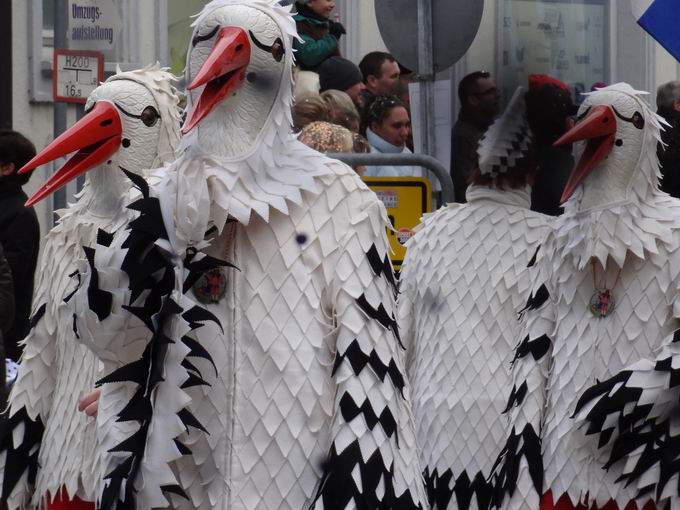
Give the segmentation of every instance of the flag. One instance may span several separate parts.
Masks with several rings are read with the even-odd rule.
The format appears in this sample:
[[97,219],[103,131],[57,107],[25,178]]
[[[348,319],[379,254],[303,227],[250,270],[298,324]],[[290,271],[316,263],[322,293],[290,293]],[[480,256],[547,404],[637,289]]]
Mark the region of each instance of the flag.
[[637,20],[638,24],[643,28],[658,42],[678,60],[680,61],[680,2],[677,0],[631,0],[632,11]]

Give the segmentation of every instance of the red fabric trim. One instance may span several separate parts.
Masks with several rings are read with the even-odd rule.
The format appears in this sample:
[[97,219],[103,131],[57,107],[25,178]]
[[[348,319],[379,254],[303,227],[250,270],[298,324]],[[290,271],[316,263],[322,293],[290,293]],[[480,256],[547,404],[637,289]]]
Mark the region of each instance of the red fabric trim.
[[60,494],[55,500],[54,502],[48,502],[47,510],[96,510],[96,505],[92,502],[86,502],[77,497],[73,500],[68,500],[65,495]]
[[589,497],[586,495],[583,502],[579,502],[574,504],[568,494],[563,494],[555,503],[552,491],[548,490],[541,499],[540,506],[540,510],[656,510],[656,504],[650,499],[641,507],[634,501],[629,502],[623,509],[620,508],[617,503],[611,500],[601,507],[594,503],[588,503]]

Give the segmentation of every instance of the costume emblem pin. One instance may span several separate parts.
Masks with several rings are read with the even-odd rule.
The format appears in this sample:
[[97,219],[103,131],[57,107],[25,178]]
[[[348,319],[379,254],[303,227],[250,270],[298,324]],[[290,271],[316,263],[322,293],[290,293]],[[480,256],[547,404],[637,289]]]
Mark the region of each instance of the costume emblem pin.
[[197,282],[193,285],[193,292],[199,302],[203,304],[211,304],[220,303],[226,292],[226,276],[220,267],[205,272]]
[[604,318],[610,315],[615,310],[615,302],[609,288],[604,290],[597,290],[590,299],[590,310],[597,318]]

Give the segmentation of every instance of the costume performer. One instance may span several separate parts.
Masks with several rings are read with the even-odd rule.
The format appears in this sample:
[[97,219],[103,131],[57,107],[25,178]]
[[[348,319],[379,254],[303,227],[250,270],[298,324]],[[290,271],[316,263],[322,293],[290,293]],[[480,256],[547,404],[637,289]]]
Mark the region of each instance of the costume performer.
[[531,134],[527,124],[523,90],[519,88],[502,117],[492,125],[480,143],[480,165],[467,192],[467,204],[450,204],[424,219],[419,231],[409,243],[401,278],[399,304],[399,322],[408,352],[408,374],[412,384],[413,406],[422,467],[425,471],[429,502],[433,509],[488,509],[493,488],[486,480],[504,443],[507,420],[501,415],[507,401],[512,353],[518,329],[517,312],[528,299],[530,283],[527,266],[547,230],[545,215],[529,211],[531,188],[535,168],[531,154]]
[[91,169],[78,200],[60,213],[59,223],[47,236],[34,307],[31,332],[27,338],[17,380],[11,392],[8,429],[3,437],[0,469],[3,499],[7,500],[9,509],[35,507],[52,509],[93,508],[96,497],[100,478],[104,475],[103,451],[99,447],[96,424],[77,410],[76,401],[85,392],[90,391],[106,369],[89,349],[79,343],[72,298],[97,238],[104,230],[112,234],[128,224],[134,213],[123,206],[130,193],[131,183],[122,170],[138,173],[172,161],[179,137],[180,121],[179,98],[172,86],[173,76],[156,65],[132,72],[120,72],[95,89],[88,99],[85,116],[48,146],[21,170],[28,171],[73,152],[78,151],[26,204],[31,205],[72,179]]
[[586,140],[579,160],[564,191],[565,211],[540,249],[535,269],[537,273],[514,363],[514,383],[508,406],[512,426],[497,474],[497,480],[505,508],[538,508],[545,509],[648,509],[678,507],[677,388],[675,372],[680,309],[680,203],[658,190],[659,167],[656,152],[662,121],[643,100],[642,94],[626,84],[615,84],[588,95],[580,109],[578,123],[556,143],[560,144]]
[[[182,156],[171,165],[162,182],[152,187],[135,178],[144,197],[131,205],[142,212],[129,231],[96,249],[95,262],[75,300],[85,306],[77,316],[87,334],[80,337],[101,356],[119,356],[120,368],[104,380],[104,387],[126,385],[131,389],[114,425],[119,438],[102,498],[102,508],[249,509],[424,508],[425,498],[395,316],[395,283],[387,252],[386,228],[389,224],[383,205],[350,168],[304,146],[291,133],[291,114],[294,23],[289,11],[273,0],[213,0],[196,18],[187,64],[189,115],[183,127]],[[107,393],[102,393],[100,406],[107,407]]]

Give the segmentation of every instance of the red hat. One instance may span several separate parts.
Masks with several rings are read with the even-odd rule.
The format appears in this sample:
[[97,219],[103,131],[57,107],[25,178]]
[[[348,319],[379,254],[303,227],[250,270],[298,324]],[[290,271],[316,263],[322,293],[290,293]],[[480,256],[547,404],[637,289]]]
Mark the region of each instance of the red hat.
[[563,82],[555,78],[548,75],[542,74],[531,74],[528,78],[530,91],[535,91],[548,84],[556,85],[558,87],[564,90],[569,90],[569,87]]

